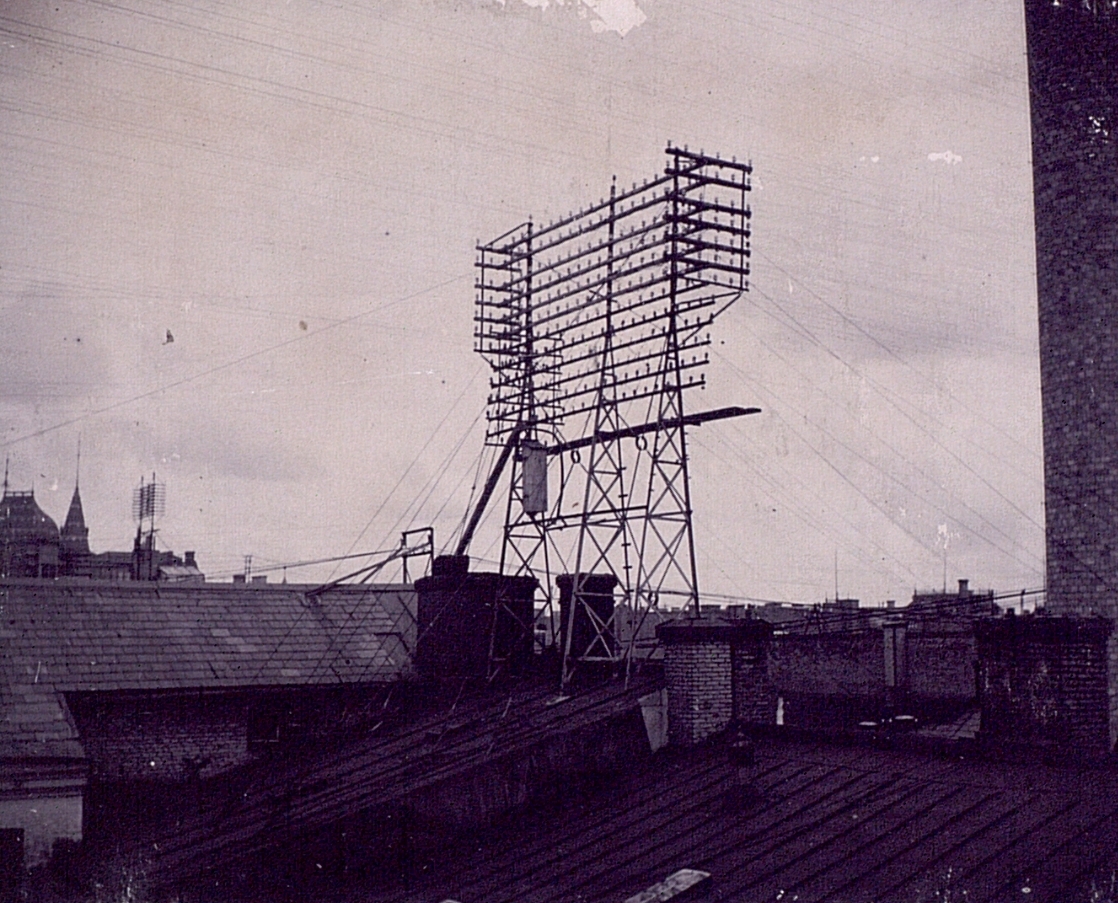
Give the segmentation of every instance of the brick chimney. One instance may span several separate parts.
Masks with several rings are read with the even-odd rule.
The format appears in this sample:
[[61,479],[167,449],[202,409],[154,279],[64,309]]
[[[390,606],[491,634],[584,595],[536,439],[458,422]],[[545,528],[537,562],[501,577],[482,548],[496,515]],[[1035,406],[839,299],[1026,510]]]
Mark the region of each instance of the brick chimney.
[[1004,617],[983,619],[976,623],[978,696],[981,713],[980,744],[993,751],[1019,754],[1031,751],[1058,758],[1101,759],[1114,748],[1115,728],[1108,696],[1107,642],[1113,627],[1109,619],[1099,617],[1015,616],[1011,613]]
[[713,617],[692,618],[684,617],[658,625],[657,634],[665,649],[665,676],[668,694],[668,735],[670,745],[692,746],[725,729],[735,719],[745,723],[775,723],[775,694],[768,680],[768,650],[772,627],[762,620]]
[[491,668],[499,667],[505,673],[516,673],[530,666],[533,654],[533,601],[537,583],[534,578],[469,571],[469,556],[448,556],[436,557],[430,576],[416,580],[418,635],[415,662],[421,677],[427,680],[489,677]]

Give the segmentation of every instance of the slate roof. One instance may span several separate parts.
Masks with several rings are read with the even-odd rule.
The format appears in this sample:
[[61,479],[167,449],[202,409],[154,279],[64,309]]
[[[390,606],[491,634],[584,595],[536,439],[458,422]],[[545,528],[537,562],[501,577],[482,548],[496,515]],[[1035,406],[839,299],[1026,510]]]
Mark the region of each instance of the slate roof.
[[315,587],[299,585],[116,583],[81,580],[0,582],[0,756],[80,756],[77,734],[61,694],[67,692],[161,691],[368,683],[394,680],[409,668],[415,633],[413,590],[405,586],[341,586],[319,595],[307,592]]
[[802,903],[915,903],[935,901],[1065,903],[1107,898],[1118,859],[1118,774],[933,757],[926,754],[768,738],[759,742],[755,766],[746,772],[744,805],[726,802],[739,777],[722,747],[661,754],[585,804],[556,816],[528,816],[512,826],[444,851],[440,860],[424,865],[425,877],[398,892],[371,888],[359,898],[382,903],[416,903],[452,899],[466,903],[578,901],[620,903],[683,867],[712,873],[714,901],[798,901]]
[[[713,874],[712,901],[828,903],[931,903],[935,901],[1065,903],[1104,899],[1118,864],[1118,772],[987,761],[959,752],[969,745],[887,749],[875,744],[833,744],[772,732],[757,738],[755,764],[739,771],[720,743],[635,758],[628,773],[597,784],[592,794],[562,810],[529,810],[493,829],[470,831],[414,864],[405,880],[377,874],[375,880],[331,891],[364,903],[425,903],[450,899],[467,903],[620,903],[684,867]],[[147,876],[160,883],[197,875],[203,867],[222,866],[376,805],[414,799],[424,788],[504,758],[568,733],[590,729],[635,708],[637,697],[659,684],[643,681],[629,687],[613,681],[555,706],[553,687],[490,693],[427,717],[412,717],[392,730],[279,767],[254,765],[227,793],[148,847]]]
[[[739,770],[720,742],[633,759],[628,773],[595,783],[593,792],[563,809],[530,809],[490,830],[471,830],[413,863],[406,876],[381,875],[350,887],[339,897],[371,903],[424,903],[450,899],[466,903],[620,903],[684,867],[712,873],[714,901],[828,903],[931,903],[935,901],[1063,903],[1106,899],[1118,867],[1118,771],[982,760],[971,743],[896,742],[904,748],[884,748],[879,741],[826,743],[773,728],[755,738],[755,763]],[[656,678],[603,684],[556,705],[553,684],[489,692],[427,714],[413,712],[404,721],[375,734],[285,763],[256,763],[166,835],[146,838],[146,875],[157,884],[198,877],[204,868],[224,867],[331,824],[344,824],[368,807],[414,800],[431,786],[452,779],[470,788],[470,774],[488,763],[546,758],[540,751],[552,740],[584,731],[604,743],[606,722],[634,711],[640,696],[660,686]],[[586,757],[594,745],[578,750],[566,742],[570,754]]]

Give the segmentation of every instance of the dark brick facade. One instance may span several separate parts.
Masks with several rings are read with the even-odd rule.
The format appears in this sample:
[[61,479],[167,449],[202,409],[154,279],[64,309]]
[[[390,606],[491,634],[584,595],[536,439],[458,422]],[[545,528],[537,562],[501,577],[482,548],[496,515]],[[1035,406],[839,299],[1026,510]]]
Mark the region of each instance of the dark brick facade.
[[1112,629],[1110,619],[1024,616],[984,620],[976,625],[978,660],[978,694],[981,711],[981,741],[988,747],[1010,751],[1043,750],[1063,757],[1098,758],[1107,755],[1112,747],[1107,692],[1107,645]]
[[976,650],[971,621],[907,624],[901,619],[882,627],[818,634],[777,636],[772,641],[768,674],[782,701],[783,724],[809,728],[840,728],[891,714],[911,714],[923,717],[941,717],[955,713],[974,703]]
[[741,723],[757,725],[770,725],[775,723],[778,693],[770,675],[770,659],[772,644],[772,627],[764,622],[749,622],[750,628],[745,631],[739,631],[732,646],[734,718]]
[[106,782],[137,781],[178,782],[213,777],[281,748],[292,746],[308,738],[339,737],[360,723],[367,708],[378,711],[385,688],[341,687],[189,693],[114,694],[96,693],[68,694],[68,704],[80,732],[93,780]]
[[533,597],[538,584],[534,578],[468,571],[469,559],[465,556],[444,556],[437,559],[433,575],[416,580],[418,637],[415,660],[420,675],[427,680],[470,677],[487,678],[491,664],[500,663],[508,672],[519,673],[531,663],[533,648]]
[[861,720],[877,717],[885,706],[885,654],[883,634],[881,628],[820,634],[779,636],[774,639],[770,660],[770,674],[782,701],[782,721],[784,725],[814,729],[833,729],[851,726]]
[[872,629],[809,635],[772,635],[771,624],[753,619],[681,618],[657,627],[665,652],[669,743],[678,746],[697,745],[736,721],[749,724],[774,724],[779,697],[785,726],[813,729],[849,729],[859,722],[903,714],[933,718],[968,710],[977,701],[981,709],[981,740],[989,749],[1045,750],[1063,757],[1100,758],[1115,745],[1108,696],[1108,646],[1113,624],[1107,617],[1079,618],[1028,615],[910,625],[895,617]]
[[1118,17],[1107,3],[1097,3],[1094,11],[1077,2],[1054,4],[1048,0],[1025,0],[1032,127],[1035,219],[1045,458],[1048,608],[1058,614],[1099,612],[1114,617],[1118,593],[1118,279]]
[[246,702],[238,698],[192,698],[169,699],[107,699],[70,706],[77,720],[94,779],[133,781],[137,780],[180,781],[192,776],[205,777],[225,771],[249,760],[246,730]]
[[793,635],[778,637],[773,646],[770,667],[770,675],[783,694],[799,694],[879,700],[884,696],[884,641],[881,629],[864,630],[799,636]]
[[911,709],[915,712],[957,709],[973,701],[976,695],[975,670],[977,651],[972,626],[968,623],[964,629],[938,629],[908,630],[905,639],[907,668],[905,685],[906,699]]
[[659,635],[664,642],[666,678],[669,691],[669,734],[671,743],[693,744],[724,728],[733,719],[748,724],[775,724],[779,702],[782,725],[812,729],[849,729],[861,721],[908,713],[924,718],[952,717],[975,703],[976,645],[970,619],[908,626],[899,617],[875,628],[804,635],[773,635],[771,625],[760,620],[705,618],[696,620],[684,619],[659,626]]

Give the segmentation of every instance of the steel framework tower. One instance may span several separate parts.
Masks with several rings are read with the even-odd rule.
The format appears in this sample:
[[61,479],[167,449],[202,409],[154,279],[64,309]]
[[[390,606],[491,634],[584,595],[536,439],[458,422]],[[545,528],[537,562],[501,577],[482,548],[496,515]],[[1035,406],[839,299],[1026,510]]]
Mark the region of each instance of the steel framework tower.
[[[530,574],[539,580],[547,614],[554,612],[554,583],[558,582],[564,687],[580,663],[629,661],[649,648],[638,641],[642,626],[666,593],[685,600],[697,616],[699,600],[685,427],[757,410],[733,408],[688,415],[683,401],[688,390],[704,385],[712,321],[748,288],[750,245],[750,165],[669,146],[663,175],[623,193],[614,184],[607,199],[545,227],[527,223],[477,248],[476,347],[492,367],[486,443],[502,449],[478,508],[483,506],[507,462],[512,461],[501,552],[501,573]],[[465,550],[477,521],[477,511],[458,548]]]

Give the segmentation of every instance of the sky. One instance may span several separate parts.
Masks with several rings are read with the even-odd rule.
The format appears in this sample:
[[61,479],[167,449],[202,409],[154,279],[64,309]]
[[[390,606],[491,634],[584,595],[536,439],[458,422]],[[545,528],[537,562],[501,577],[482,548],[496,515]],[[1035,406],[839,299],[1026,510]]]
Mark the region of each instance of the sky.
[[[967,577],[973,586],[1011,592],[1044,586],[1043,491],[1027,85],[1021,2],[726,0],[381,0],[197,2],[0,0],[0,452],[9,457],[12,489],[33,489],[42,508],[61,524],[73,490],[79,440],[81,493],[93,551],[131,547],[131,490],[154,473],[168,489],[158,542],[178,552],[193,548],[211,579],[229,579],[252,554],[252,572],[395,546],[403,529],[433,525],[439,547],[459,528],[482,472],[488,369],[472,348],[474,246],[526,221],[549,222],[604,196],[614,175],[623,186],[658,174],[668,141],[754,163],[752,290],[717,320],[707,387],[693,406],[759,405],[762,415],[695,428],[689,437],[700,589],[712,597],[819,602],[838,593],[874,605]],[[470,547],[483,564],[497,555],[500,504]],[[288,579],[325,580],[343,564],[290,569]]]

